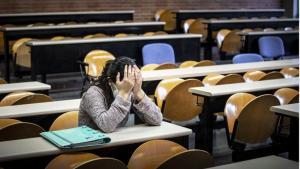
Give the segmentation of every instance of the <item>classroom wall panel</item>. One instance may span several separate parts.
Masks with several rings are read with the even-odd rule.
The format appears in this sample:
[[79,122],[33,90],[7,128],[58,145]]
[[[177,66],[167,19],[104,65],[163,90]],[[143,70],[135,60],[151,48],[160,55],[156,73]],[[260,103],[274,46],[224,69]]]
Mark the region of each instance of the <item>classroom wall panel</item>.
[[175,9],[173,10],[182,9],[226,9],[235,8],[233,9],[242,8],[254,8],[258,9],[265,8],[280,8],[281,6],[280,0],[0,0],[0,13],[12,13],[35,12],[43,12],[72,11],[109,10],[135,10],[135,21],[147,21],[152,20],[154,14],[157,9]]

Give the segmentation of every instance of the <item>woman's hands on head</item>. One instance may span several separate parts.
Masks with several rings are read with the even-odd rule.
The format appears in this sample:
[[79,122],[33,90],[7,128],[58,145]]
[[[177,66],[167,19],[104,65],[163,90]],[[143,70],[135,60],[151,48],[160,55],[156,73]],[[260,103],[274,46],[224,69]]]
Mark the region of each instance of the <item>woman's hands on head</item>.
[[124,75],[122,81],[120,79],[120,73],[117,74],[116,81],[116,86],[119,92],[119,95],[125,99],[127,100],[128,97],[132,91],[133,87],[134,87],[135,83],[134,67],[130,65],[125,65],[124,70]]
[[137,102],[141,101],[144,97],[145,94],[143,90],[142,89],[142,78],[140,70],[135,64],[133,68],[134,68],[135,82],[135,84],[133,88],[133,90],[134,98],[135,98]]

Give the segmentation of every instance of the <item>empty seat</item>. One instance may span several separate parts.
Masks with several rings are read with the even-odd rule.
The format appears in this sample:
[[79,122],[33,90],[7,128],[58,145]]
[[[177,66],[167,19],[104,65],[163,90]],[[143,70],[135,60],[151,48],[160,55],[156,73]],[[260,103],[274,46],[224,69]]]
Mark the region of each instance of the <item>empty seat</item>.
[[171,90],[178,84],[184,81],[185,80],[178,78],[174,78],[176,79],[167,79],[160,81],[155,90],[155,94],[154,94],[156,101],[157,106],[162,109],[163,103],[167,95],[170,91]]
[[246,72],[243,77],[244,78],[246,82],[251,82],[255,81],[266,80],[277,79],[284,78],[283,74],[279,72],[275,71],[274,71],[267,73],[260,71],[248,71],[250,72]]
[[188,19],[184,22],[183,27],[184,33],[188,33],[189,29],[191,25],[195,20],[196,19]]
[[260,38],[259,38],[258,42],[259,44],[259,48],[260,54],[264,57],[268,58],[272,58],[276,59],[281,57],[285,55],[285,51],[283,42],[281,38],[280,37],[272,36],[265,36]]
[[[298,103],[299,101],[299,91],[295,90],[296,89],[286,88],[280,88],[282,89],[278,89],[274,94],[274,95],[279,101],[281,105],[287,104]],[[288,136],[289,134],[290,122],[290,118],[288,117],[280,116],[278,126],[277,133],[281,135],[285,135]]]
[[154,64],[171,63],[175,64],[175,56],[174,51],[172,46],[166,43],[151,43],[153,44],[148,44],[144,46],[143,46],[142,50],[143,60],[143,65],[151,64],[156,63]]
[[4,106],[17,105],[26,104],[35,103],[48,102],[52,101],[52,98],[46,95],[42,94],[35,93],[29,92],[13,92],[15,93],[11,93],[3,98],[0,103],[0,106]]
[[166,31],[171,31],[175,30],[176,26],[176,15],[170,10],[164,9],[160,9],[162,10],[158,10],[155,14],[155,20],[157,21],[161,21],[165,22],[164,29]]
[[197,61],[185,61],[181,63],[179,67],[180,68],[185,68],[192,67],[198,63]]
[[191,120],[199,115],[202,111],[202,106],[194,103],[198,102],[199,103],[202,98],[198,98],[190,93],[188,89],[192,87],[198,87],[203,86],[202,82],[197,79],[189,79],[185,80],[177,79],[169,80],[164,80],[160,82],[155,91],[155,97],[160,108],[161,108],[164,118],[171,121],[182,122],[186,121]]
[[241,46],[242,48],[241,37],[236,33],[240,31],[238,30],[233,30],[225,36],[223,41],[220,47],[220,52],[225,54],[226,55],[234,55],[240,52]]
[[274,133],[277,122],[277,117],[274,113],[270,111],[270,107],[274,106],[279,105],[279,101],[275,96],[268,94],[263,95],[256,97],[254,95],[246,93],[238,93],[233,95],[228,99],[226,103],[224,112],[226,121],[226,130],[228,143],[230,148],[234,150],[233,154],[233,161],[237,161],[237,158],[241,159],[244,157],[240,157],[238,153],[244,152],[248,145],[252,145],[250,149],[259,149],[261,145],[265,145]]
[[237,63],[242,63],[257,62],[264,61],[263,57],[260,55],[253,53],[248,53],[246,54],[239,54],[234,56],[232,60],[232,62],[236,64]]
[[225,38],[231,31],[232,30],[227,29],[224,29],[220,30],[217,34],[216,39],[218,47],[221,48],[223,42]]
[[35,124],[26,122],[22,122],[18,120],[12,119],[0,119],[0,141],[4,141],[20,139],[36,137],[39,137],[41,132],[42,132],[46,131],[41,127]]
[[203,79],[202,84],[203,82],[204,86],[209,86],[225,84],[237,83],[241,83],[245,81],[244,80],[242,76],[238,74],[231,74],[224,76],[226,75],[222,75],[213,73],[208,75]]
[[193,21],[190,25],[187,31],[188,33],[197,34],[202,34],[202,36],[201,41],[205,41],[207,36],[207,27],[204,23],[203,25],[203,21],[202,23],[203,19],[199,18],[200,19],[196,19],[194,22]]
[[153,140],[145,143],[139,146],[134,152],[130,158],[128,164],[128,168],[131,169],[157,169],[160,164],[169,158],[178,153],[186,151],[187,149],[180,145],[176,143],[170,141],[164,140]]
[[297,68],[288,67],[284,68],[279,72],[283,74],[285,78],[288,78],[295,77],[299,76],[299,70]]
[[55,120],[50,127],[49,131],[59,130],[72,128],[77,127],[78,127],[78,111],[72,111],[64,113],[55,119]]
[[96,78],[101,75],[101,73],[107,61],[112,60],[116,59],[115,58],[110,52],[103,50],[92,50],[85,56],[84,63],[89,64],[85,68],[86,73],[89,78]]

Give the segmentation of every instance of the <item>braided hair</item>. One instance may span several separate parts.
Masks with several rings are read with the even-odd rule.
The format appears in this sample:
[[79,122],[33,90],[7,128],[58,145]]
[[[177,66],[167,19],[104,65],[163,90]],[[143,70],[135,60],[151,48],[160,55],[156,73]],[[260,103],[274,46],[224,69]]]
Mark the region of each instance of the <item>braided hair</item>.
[[92,84],[100,88],[104,91],[104,96],[105,96],[108,103],[106,103],[110,106],[114,99],[112,91],[109,83],[110,81],[116,83],[116,78],[119,71],[120,75],[120,80],[123,80],[124,75],[124,71],[125,65],[136,65],[136,64],[133,59],[126,57],[119,57],[114,60],[111,60],[107,61],[105,66],[102,72],[102,75],[98,77],[98,79]]

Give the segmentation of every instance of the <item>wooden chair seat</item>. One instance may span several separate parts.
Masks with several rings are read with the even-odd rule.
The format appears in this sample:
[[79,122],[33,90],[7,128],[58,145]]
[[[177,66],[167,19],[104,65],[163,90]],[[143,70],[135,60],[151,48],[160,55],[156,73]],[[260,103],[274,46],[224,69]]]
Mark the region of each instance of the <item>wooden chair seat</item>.
[[277,79],[284,78],[284,75],[282,73],[275,71],[267,73],[260,71],[248,71],[250,72],[246,72],[243,77],[244,78],[246,82],[258,81],[262,80],[266,80]]
[[141,70],[142,71],[146,71],[159,70],[168,69],[172,69],[177,68],[177,65],[169,63],[164,63],[166,64],[148,64],[142,67]]

